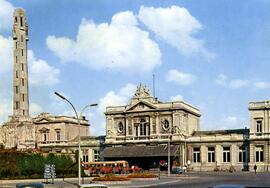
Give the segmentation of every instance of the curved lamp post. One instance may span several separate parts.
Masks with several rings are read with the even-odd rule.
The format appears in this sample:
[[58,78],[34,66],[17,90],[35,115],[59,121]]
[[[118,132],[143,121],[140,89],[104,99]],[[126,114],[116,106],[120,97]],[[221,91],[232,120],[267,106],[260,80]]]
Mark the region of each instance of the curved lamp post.
[[78,116],[78,114],[73,104],[66,98],[62,95],[57,92],[54,92],[55,96],[56,95],[63,100],[64,100],[70,104],[75,113],[78,125],[78,185],[82,184],[81,183],[81,154],[80,154],[81,149],[81,145],[80,128],[80,119],[84,110],[89,107],[97,106],[99,104],[93,103],[95,104],[89,104],[82,108],[81,113],[80,111],[80,116]]

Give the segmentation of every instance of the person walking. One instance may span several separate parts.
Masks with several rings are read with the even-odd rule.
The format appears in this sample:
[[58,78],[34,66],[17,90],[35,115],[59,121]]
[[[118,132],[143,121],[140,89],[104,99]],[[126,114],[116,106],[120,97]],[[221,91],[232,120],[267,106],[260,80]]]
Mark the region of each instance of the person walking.
[[254,171],[256,175],[257,166],[256,163],[254,166]]

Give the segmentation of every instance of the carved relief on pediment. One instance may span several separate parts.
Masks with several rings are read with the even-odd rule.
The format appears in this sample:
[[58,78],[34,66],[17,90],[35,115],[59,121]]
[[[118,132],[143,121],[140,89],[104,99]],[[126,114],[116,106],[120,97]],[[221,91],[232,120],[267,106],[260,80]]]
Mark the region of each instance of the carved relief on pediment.
[[49,129],[45,127],[44,127],[40,129],[39,128],[39,132],[49,132]]
[[127,108],[126,111],[145,111],[157,108],[153,105],[143,101],[141,101]]

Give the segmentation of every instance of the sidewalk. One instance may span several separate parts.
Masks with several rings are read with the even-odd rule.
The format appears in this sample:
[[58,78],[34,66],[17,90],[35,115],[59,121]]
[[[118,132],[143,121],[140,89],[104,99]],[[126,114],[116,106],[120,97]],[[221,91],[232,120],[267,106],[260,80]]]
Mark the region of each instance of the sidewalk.
[[[104,184],[108,186],[108,187],[119,188],[128,188],[147,187],[159,185],[165,185],[170,183],[174,183],[189,178],[188,175],[177,175],[173,174],[169,177],[168,177],[164,174],[162,174],[158,180],[158,178],[154,179],[131,179],[130,181],[120,182],[98,182],[98,184]],[[46,180],[44,179],[35,179],[15,180],[0,180],[0,187],[3,188],[11,187],[15,187],[17,183],[36,182],[40,182],[44,183],[44,187],[47,188],[75,188],[77,187],[78,179],[76,178],[66,178],[65,177],[64,182],[62,178],[57,178],[55,179],[54,180],[54,184],[45,184]],[[93,177],[85,177],[87,178],[82,178],[82,184],[88,184],[92,182]]]

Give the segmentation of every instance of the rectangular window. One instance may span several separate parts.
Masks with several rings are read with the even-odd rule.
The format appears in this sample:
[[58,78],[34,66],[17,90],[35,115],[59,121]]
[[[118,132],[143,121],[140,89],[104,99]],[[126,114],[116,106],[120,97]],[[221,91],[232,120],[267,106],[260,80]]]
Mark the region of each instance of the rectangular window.
[[18,47],[18,42],[16,42],[16,50]]
[[23,110],[23,115],[25,115],[25,110]]
[[200,149],[198,146],[197,148],[193,148],[193,162],[196,163],[200,162]]
[[59,141],[61,140],[61,134],[59,129],[57,132],[56,130],[56,140]]
[[23,35],[21,35],[21,42],[23,42]]
[[25,100],[25,96],[26,95],[22,94],[22,99],[23,103]]
[[99,150],[94,150],[94,161],[99,161]]
[[24,18],[20,17],[20,25],[22,28],[23,24],[23,19]]
[[83,158],[83,162],[89,162],[88,155],[85,155],[84,153]]
[[24,53],[23,52],[23,48],[21,51],[22,57]]
[[209,163],[214,162],[215,162],[215,148],[213,147],[208,147],[208,161]]
[[258,133],[262,133],[262,120],[258,120],[257,122],[256,120],[256,132]]
[[22,86],[24,86],[24,78],[22,78]]
[[17,23],[17,17],[15,17],[15,23]]
[[225,163],[230,162],[230,147],[223,147],[223,162]]
[[16,70],[16,78],[18,78],[18,72]]
[[24,71],[24,64],[21,64],[21,70]]
[[140,129],[140,136],[145,135],[146,135],[146,125],[145,124],[141,124]]
[[18,62],[18,58],[16,54],[15,60],[16,64]]
[[15,103],[15,108],[18,109],[19,109],[19,102],[17,100]]
[[17,95],[18,93],[18,86],[15,86],[15,91]]
[[43,133],[43,141],[46,142],[47,140],[47,133]]
[[246,150],[243,146],[242,148],[239,148],[239,162],[247,162],[246,157]]
[[256,146],[256,150],[255,148],[256,154],[256,162],[263,162],[264,160],[264,153],[263,148],[264,150],[263,146]]

